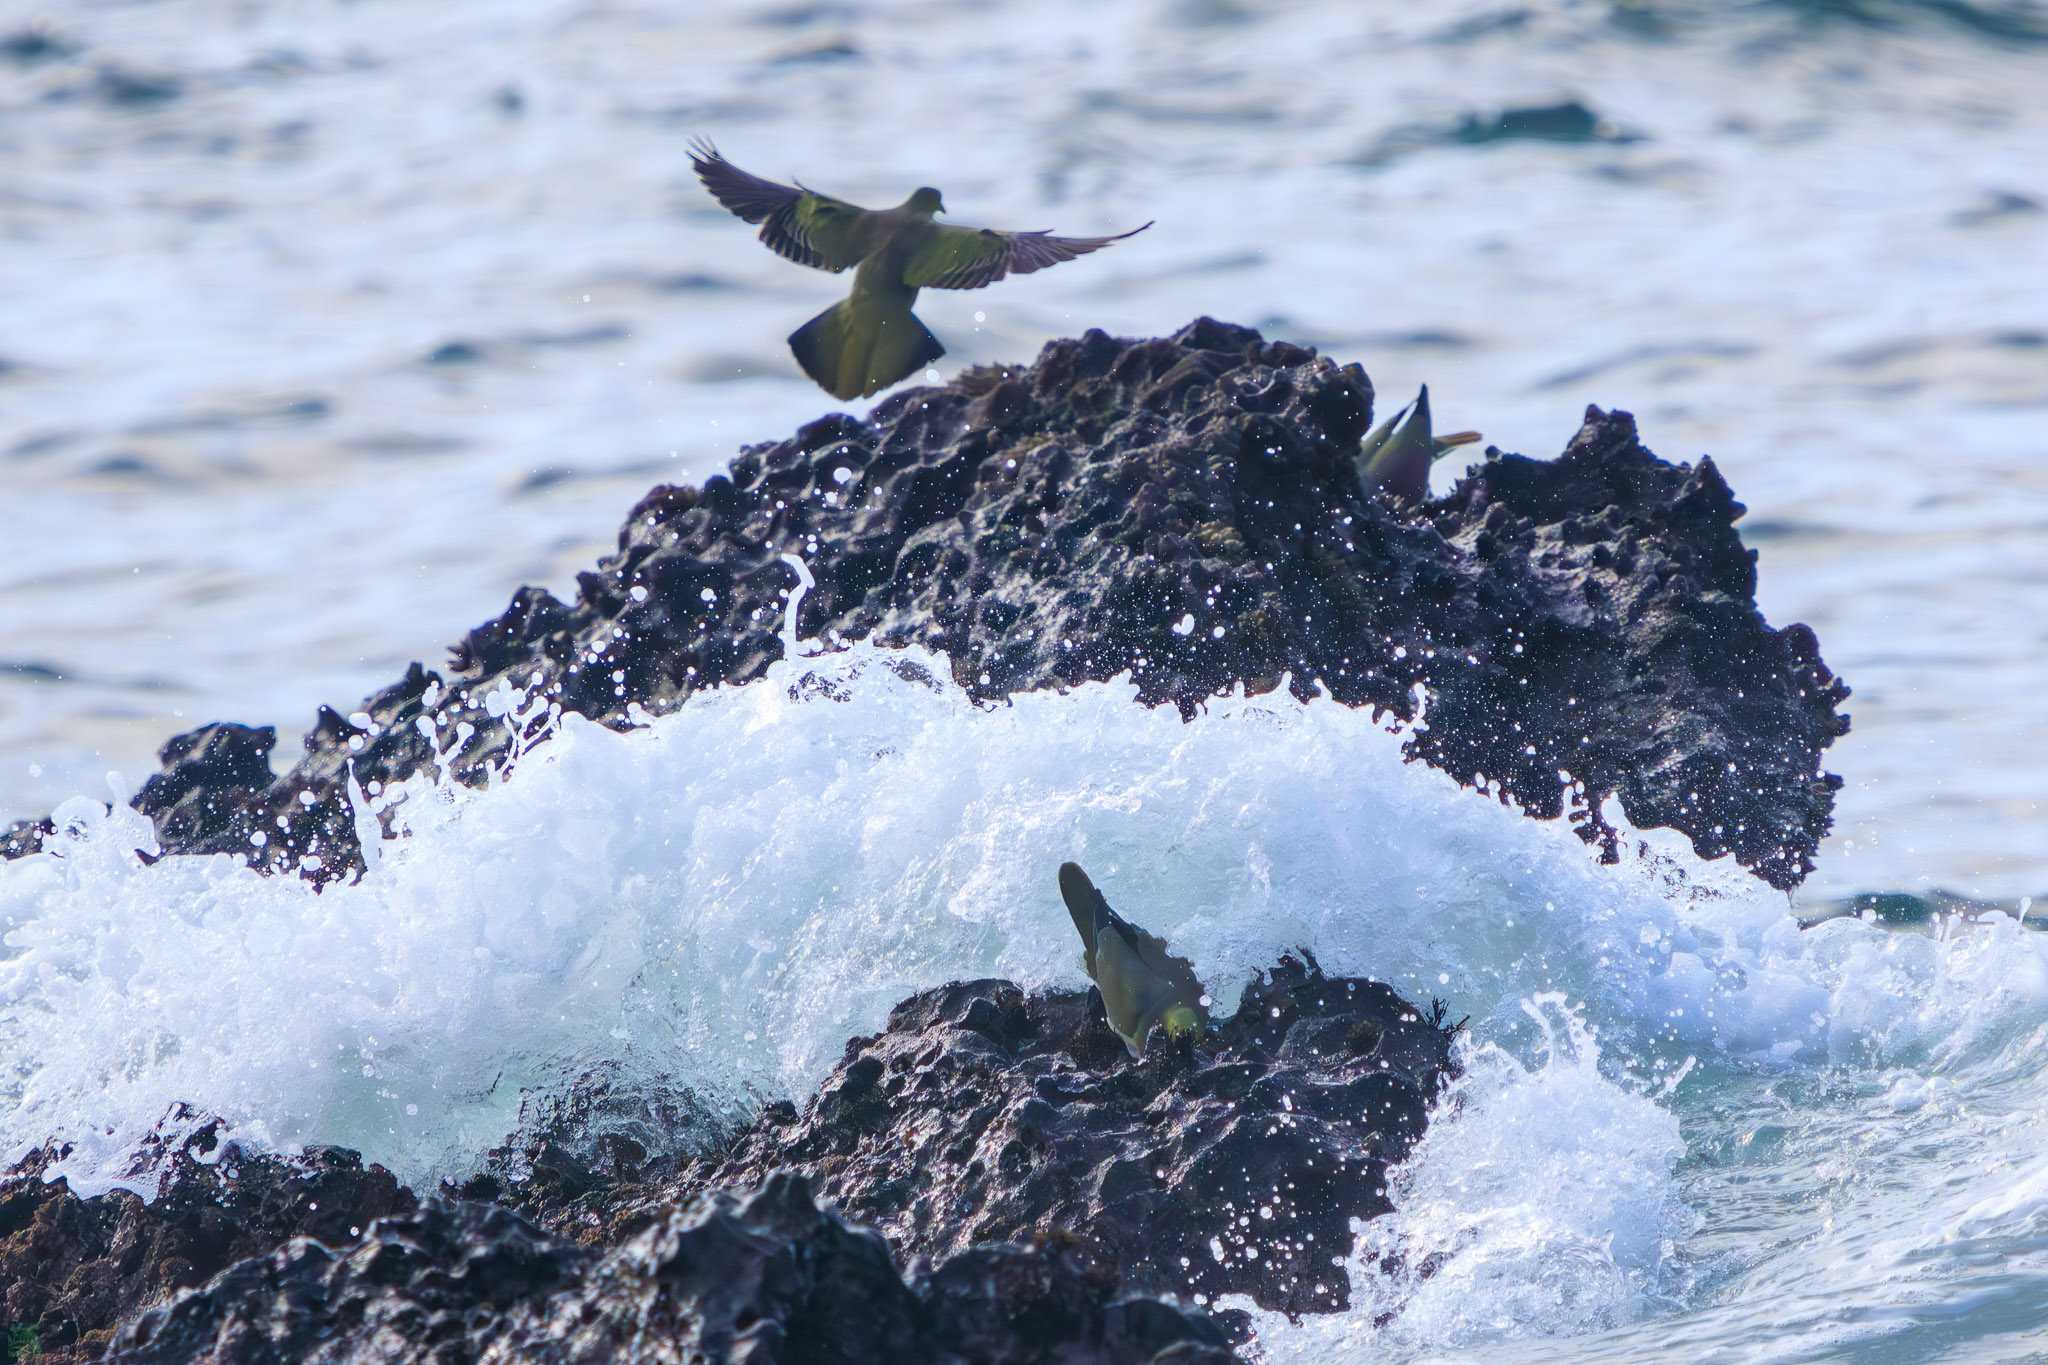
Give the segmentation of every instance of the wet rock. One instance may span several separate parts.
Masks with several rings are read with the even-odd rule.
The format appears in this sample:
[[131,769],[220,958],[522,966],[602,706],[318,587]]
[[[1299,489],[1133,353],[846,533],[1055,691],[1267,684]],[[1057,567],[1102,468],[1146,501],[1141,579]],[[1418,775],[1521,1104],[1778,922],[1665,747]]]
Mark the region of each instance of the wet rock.
[[[802,608],[803,633],[926,645],[950,655],[960,684],[982,698],[1132,674],[1142,701],[1193,713],[1215,692],[1291,674],[1294,687],[1412,719],[1416,687],[1429,696],[1429,728],[1411,733],[1408,753],[1548,818],[1571,810],[1581,834],[1619,853],[1600,804],[1616,795],[1632,823],[1681,829],[1704,857],[1730,853],[1775,887],[1797,885],[1830,823],[1837,778],[1820,774],[1820,755],[1848,725],[1837,706],[1847,696],[1804,626],[1773,630],[1754,607],[1755,563],[1733,526],[1743,511],[1711,462],[1670,465],[1642,446],[1629,415],[1595,410],[1559,460],[1492,454],[1446,497],[1415,510],[1358,495],[1350,459],[1372,418],[1373,388],[1362,370],[1205,318],[1166,338],[1122,342],[1098,331],[1049,344],[1030,368],[969,370],[945,386],[902,390],[865,419],[828,415],[778,443],[750,446],[702,487],[656,487],[631,511],[614,553],[579,578],[574,602],[529,587],[456,646],[445,676],[422,668],[360,704],[371,725],[315,745],[286,777],[204,775],[206,816],[161,833],[171,852],[247,851],[250,831],[269,832],[274,867],[318,841],[327,877],[356,867],[345,770],[387,785],[446,759],[471,783],[543,728],[549,704],[618,725],[634,703],[660,714],[703,686],[756,680],[781,651],[775,634],[791,574],[776,555],[803,548],[819,584]],[[484,707],[500,685],[540,699],[509,722]],[[432,746],[416,727],[423,714],[442,721]]]
[[173,737],[158,751],[162,769],[146,781],[132,804],[151,819],[166,850],[217,843],[225,831],[242,833],[241,845],[248,846],[247,831],[233,793],[269,785],[274,780],[268,757],[277,740],[274,727],[251,727],[224,721]]
[[47,817],[17,821],[0,829],[0,857],[9,858],[24,856],[40,850],[55,831],[54,821]]
[[486,1157],[479,1175],[424,1202],[352,1153],[324,1147],[290,1159],[250,1154],[222,1140],[220,1124],[178,1109],[128,1171],[131,1188],[84,1200],[44,1176],[62,1153],[44,1149],[0,1178],[0,1310],[60,1359],[91,1359],[121,1326],[111,1359],[542,1361],[661,1359],[1061,1361],[1226,1360],[1246,1327],[1241,1314],[1203,1315],[1170,1303],[1237,1293],[1292,1315],[1346,1307],[1352,1223],[1387,1211],[1386,1170],[1410,1150],[1452,1065],[1443,1007],[1418,1011],[1380,982],[1327,976],[1289,956],[1246,988],[1237,1013],[1191,1047],[1157,1036],[1137,1062],[1108,1029],[1092,991],[1024,993],[1007,981],[958,982],[904,1000],[878,1036],[857,1039],[805,1110],[774,1103],[734,1136],[689,1090],[593,1072],[557,1100],[530,1103],[517,1138]]
[[0,1323],[31,1333],[49,1359],[95,1358],[120,1323],[139,1310],[206,1281],[241,1258],[267,1252],[293,1236],[315,1237],[330,1246],[347,1246],[376,1219],[412,1209],[416,1200],[389,1172],[339,1148],[315,1148],[294,1159],[251,1154],[220,1138],[220,1124],[174,1112],[127,1174],[131,1187],[149,1193],[149,1203],[127,1188],[92,1198],[78,1198],[63,1179],[45,1180],[62,1150],[45,1147],[0,1175]]
[[121,1362],[266,1361],[608,1362],[612,1361],[905,1362],[1220,1362],[1234,1359],[1217,1324],[1160,1301],[1119,1296],[1114,1276],[1079,1252],[1057,1246],[983,1248],[905,1281],[880,1238],[817,1206],[803,1178],[781,1173],[743,1197],[719,1191],[667,1216],[604,1256],[543,1232],[502,1208],[440,1200],[376,1225],[345,1254],[304,1238],[234,1267],[205,1288],[146,1314],[123,1330],[108,1359]]
[[456,1197],[512,1203],[534,1221],[581,1240],[591,1240],[598,1225],[582,1211],[605,1203],[621,1185],[644,1183],[654,1168],[672,1169],[688,1159],[722,1150],[743,1126],[735,1116],[717,1112],[690,1088],[659,1079],[650,1082],[625,1080],[616,1065],[606,1065],[578,1077],[565,1093],[523,1095],[513,1135],[483,1156],[476,1175],[447,1191]]
[[310,1238],[293,1239],[232,1266],[210,1283],[142,1314],[120,1331],[105,1359],[132,1362],[476,1361],[509,1315],[529,1298],[557,1292],[588,1270],[596,1254],[539,1233],[507,1210],[434,1201],[416,1210],[374,1223],[352,1247]]
[[1026,994],[1007,981],[958,982],[903,1001],[881,1034],[856,1040],[805,1112],[775,1104],[718,1157],[653,1161],[620,1185],[564,1202],[553,1185],[486,1187],[566,1235],[607,1245],[637,1234],[703,1189],[750,1186],[782,1168],[805,1172],[826,1201],[881,1232],[901,1256],[944,1260],[986,1243],[1047,1239],[1083,1240],[1135,1291],[1181,1295],[1247,1294],[1264,1307],[1298,1314],[1346,1307],[1351,1224],[1387,1211],[1386,1172],[1424,1131],[1429,1104],[1452,1069],[1442,1008],[1420,1012],[1378,982],[1330,976],[1289,957],[1245,990],[1238,1013],[1194,1047],[1177,1050],[1158,1034],[1144,1061],[1132,1061],[1103,1020],[1093,991]]

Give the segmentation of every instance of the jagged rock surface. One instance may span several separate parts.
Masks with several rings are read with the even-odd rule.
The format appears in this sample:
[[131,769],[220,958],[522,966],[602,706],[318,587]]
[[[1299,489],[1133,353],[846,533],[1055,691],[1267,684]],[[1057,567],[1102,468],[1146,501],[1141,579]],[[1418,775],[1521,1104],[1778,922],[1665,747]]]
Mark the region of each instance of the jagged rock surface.
[[549,1235],[500,1207],[440,1200],[376,1225],[345,1254],[304,1238],[236,1266],[206,1287],[148,1312],[123,1329],[108,1359],[138,1365],[291,1361],[591,1365],[612,1362],[756,1362],[760,1365],[866,1365],[875,1361],[1108,1364],[1153,1361],[1214,1365],[1235,1359],[1218,1325],[1160,1300],[1119,1295],[1114,1267],[1060,1246],[979,1248],[905,1281],[881,1238],[817,1207],[803,1178],[783,1173],[743,1198],[720,1191],[672,1212],[607,1255]]
[[287,1160],[245,1153],[187,1112],[172,1113],[130,1174],[157,1192],[149,1204],[124,1191],[86,1200],[42,1178],[59,1154],[46,1149],[0,1178],[0,1308],[58,1360],[92,1359],[121,1322],[120,1359],[467,1361],[738,1358],[769,1360],[1144,1360],[1171,1348],[1182,1361],[1227,1360],[1240,1315],[1187,1312],[1162,1300],[1240,1293],[1290,1314],[1345,1307],[1351,1222],[1386,1212],[1386,1171],[1416,1141],[1453,1062],[1440,1005],[1420,1012],[1379,982],[1330,976],[1291,955],[1246,988],[1237,1012],[1190,1048],[1156,1035],[1144,1060],[1129,1059],[1091,992],[1023,992],[1007,981],[956,983],[902,1001],[881,1034],[857,1039],[804,1112],[779,1102],[734,1135],[686,1088],[629,1086],[608,1071],[527,1110],[521,1139],[492,1153],[480,1175],[422,1205],[386,1171],[332,1147]]
[[[1559,460],[1493,455],[1446,497],[1415,511],[1358,495],[1350,459],[1371,418],[1373,390],[1363,370],[1205,318],[1169,338],[1122,342],[1097,331],[1049,344],[1030,368],[968,371],[946,386],[903,390],[864,419],[826,416],[779,443],[752,446],[700,488],[657,487],[631,511],[614,553],[581,578],[572,604],[531,587],[457,644],[446,677],[417,666],[346,717],[323,707],[300,764],[273,781],[261,761],[272,731],[215,725],[170,741],[164,771],[138,799],[170,852],[248,852],[251,830],[270,833],[269,866],[289,866],[316,848],[330,877],[356,865],[343,767],[388,784],[434,764],[462,720],[476,728],[451,756],[460,776],[475,781],[516,743],[508,725],[482,708],[492,688],[539,683],[562,707],[615,724],[635,702],[658,714],[708,684],[752,681],[780,654],[775,630],[791,575],[776,555],[801,551],[819,580],[801,615],[805,635],[920,643],[950,654],[960,684],[983,697],[1133,674],[1143,700],[1193,710],[1218,691],[1292,674],[1295,686],[1412,717],[1416,685],[1431,694],[1429,727],[1411,734],[1409,752],[1466,781],[1482,773],[1534,816],[1571,815],[1587,837],[1615,846],[1599,805],[1614,794],[1634,824],[1681,829],[1704,857],[1731,853],[1774,886],[1797,885],[1830,823],[1836,777],[1821,774],[1820,754],[1848,725],[1836,707],[1847,695],[1803,625],[1773,631],[1754,608],[1755,563],[1732,526],[1743,511],[1711,463],[1669,465],[1642,447],[1629,415],[1595,410]],[[40,827],[20,824],[0,842],[10,852],[35,846]],[[424,713],[445,720],[434,744],[417,727]]]
[[1440,1009],[1420,1013],[1380,982],[1332,977],[1291,958],[1247,988],[1237,1014],[1190,1050],[1159,1042],[1135,1063],[1103,1022],[1095,995],[1053,990],[1028,996],[1008,981],[972,981],[918,994],[896,1007],[883,1033],[856,1039],[806,1112],[775,1104],[721,1156],[655,1161],[615,1184],[563,1160],[559,1134],[541,1135],[508,1161],[525,1179],[479,1178],[461,1192],[506,1200],[563,1234],[608,1245],[632,1234],[699,1189],[749,1185],[784,1167],[805,1171],[834,1206],[881,1231],[901,1255],[946,1258],[981,1243],[1065,1236],[1093,1241],[1137,1290],[1188,1295],[1247,1294],[1263,1306],[1292,1313],[1332,1311],[1347,1305],[1351,1221],[1386,1212],[1386,1172],[1423,1132],[1429,1105],[1452,1066]]
[[346,1246],[376,1219],[413,1209],[417,1200],[389,1172],[344,1149],[321,1147],[289,1160],[220,1147],[217,1124],[173,1125],[182,1135],[155,1144],[136,1161],[130,1178],[154,1195],[148,1203],[126,1189],[82,1200],[61,1180],[44,1179],[61,1152],[47,1147],[0,1175],[0,1324],[30,1333],[50,1360],[95,1358],[116,1327],[138,1308],[205,1281],[242,1258],[267,1252],[291,1236],[315,1237],[332,1246]]

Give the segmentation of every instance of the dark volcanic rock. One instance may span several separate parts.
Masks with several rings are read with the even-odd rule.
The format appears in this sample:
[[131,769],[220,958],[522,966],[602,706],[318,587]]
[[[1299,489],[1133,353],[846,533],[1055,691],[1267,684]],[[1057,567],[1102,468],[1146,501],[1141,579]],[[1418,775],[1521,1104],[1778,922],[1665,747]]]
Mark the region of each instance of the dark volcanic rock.
[[55,830],[54,822],[48,817],[38,819],[17,821],[0,829],[0,858],[20,857],[40,850]]
[[1452,1063],[1440,1005],[1421,1013],[1376,981],[1333,977],[1290,957],[1246,988],[1238,1012],[1190,1047],[1156,1034],[1145,1060],[1130,1060],[1090,992],[1024,993],[1006,981],[955,983],[904,1000],[880,1035],[858,1039],[803,1113],[783,1102],[709,1151],[710,1117],[689,1091],[658,1086],[639,1094],[606,1071],[526,1114],[523,1141],[494,1153],[483,1174],[421,1205],[383,1169],[325,1147],[291,1160],[246,1154],[181,1110],[130,1173],[157,1193],[149,1204],[124,1191],[88,1200],[42,1178],[57,1154],[44,1150],[0,1179],[0,1312],[61,1359],[91,1358],[120,1324],[117,1360],[511,1360],[1027,1361],[1226,1360],[1234,1314],[1204,1315],[1164,1301],[1236,1293],[1294,1314],[1345,1307],[1352,1221],[1387,1212],[1386,1172],[1414,1143]]
[[43,1178],[60,1153],[45,1148],[0,1176],[0,1324],[33,1332],[42,1352],[93,1358],[117,1326],[138,1309],[204,1282],[239,1259],[267,1252],[293,1236],[317,1237],[331,1246],[346,1246],[377,1218],[412,1209],[417,1201],[389,1172],[339,1148],[316,1148],[293,1160],[245,1153],[230,1142],[222,1151],[216,1122],[191,1127],[188,1114],[172,1116],[181,1137],[160,1142],[139,1158],[130,1176],[140,1186],[154,1189],[148,1204],[126,1189],[82,1200],[62,1181]]
[[544,1298],[574,1282],[597,1260],[595,1253],[547,1237],[504,1209],[432,1201],[422,1208],[375,1224],[348,1250],[311,1238],[295,1239],[237,1264],[209,1284],[141,1315],[121,1330],[107,1359],[130,1361],[475,1361],[509,1315],[533,1297]]
[[550,1177],[529,1185],[476,1181],[462,1192],[510,1201],[558,1232],[607,1245],[632,1235],[701,1188],[746,1187],[785,1167],[804,1171],[847,1216],[876,1227],[903,1256],[953,1257],[980,1243],[1064,1237],[1087,1239],[1134,1290],[1192,1295],[1248,1294],[1263,1306],[1293,1313],[1331,1311],[1347,1305],[1350,1222],[1386,1212],[1385,1173],[1423,1132],[1429,1104],[1452,1065],[1440,1008],[1423,1016],[1380,982],[1327,976],[1290,958],[1246,990],[1238,1013],[1191,1050],[1177,1051],[1159,1037],[1143,1061],[1133,1063],[1103,1021],[1093,992],[1025,994],[1007,981],[977,981],[924,992],[896,1007],[883,1034],[857,1039],[805,1114],[776,1104],[720,1158],[652,1165],[625,1185],[595,1190]]
[[158,751],[162,769],[147,780],[133,802],[134,808],[153,819],[161,842],[169,851],[215,841],[233,827],[240,810],[232,798],[233,793],[269,786],[273,778],[268,758],[277,738],[274,727],[251,727],[223,721],[173,737]]
[[420,669],[364,702],[365,729],[324,710],[302,763],[274,782],[246,760],[208,767],[187,753],[171,760],[182,821],[158,817],[168,851],[247,853],[250,830],[270,832],[270,866],[291,866],[318,841],[327,877],[355,867],[344,764],[365,781],[396,782],[449,754],[463,780],[476,780],[515,745],[511,727],[482,708],[501,683],[613,724],[636,702],[662,712],[705,685],[755,680],[781,651],[775,632],[791,575],[778,553],[802,552],[819,582],[801,610],[804,634],[918,643],[949,653],[961,685],[984,697],[1133,674],[1142,699],[1192,712],[1217,691],[1292,674],[1294,686],[1412,718],[1414,687],[1428,691],[1430,726],[1410,736],[1409,752],[1467,781],[1482,773],[1533,815],[1556,816],[1581,791],[1580,831],[1615,851],[1599,805],[1614,794],[1635,824],[1681,829],[1704,857],[1729,853],[1777,887],[1797,885],[1830,822],[1836,778],[1818,775],[1820,754],[1848,725],[1836,707],[1846,696],[1804,626],[1773,631],[1754,608],[1754,561],[1732,526],[1743,511],[1711,463],[1670,465],[1643,448],[1628,415],[1589,410],[1585,427],[1555,462],[1494,455],[1447,496],[1415,512],[1358,494],[1350,460],[1370,421],[1373,392],[1363,370],[1205,318],[1170,338],[1121,342],[1100,332],[1051,343],[1029,369],[968,371],[946,387],[905,389],[864,420],[831,415],[774,444],[752,446],[700,488],[657,487],[631,511],[615,553],[583,576],[572,604],[530,587],[456,645],[447,678]]
[[905,1283],[881,1238],[817,1207],[803,1178],[777,1174],[744,1199],[720,1191],[666,1216],[608,1255],[539,1232],[503,1208],[439,1200],[377,1225],[347,1254],[303,1238],[235,1267],[205,1288],[148,1313],[123,1330],[109,1359],[126,1362],[471,1362],[733,1361],[865,1365],[870,1362],[1181,1362],[1198,1365],[1234,1359],[1217,1324],[1157,1300],[1118,1296],[1115,1273],[1074,1248],[982,1247]]

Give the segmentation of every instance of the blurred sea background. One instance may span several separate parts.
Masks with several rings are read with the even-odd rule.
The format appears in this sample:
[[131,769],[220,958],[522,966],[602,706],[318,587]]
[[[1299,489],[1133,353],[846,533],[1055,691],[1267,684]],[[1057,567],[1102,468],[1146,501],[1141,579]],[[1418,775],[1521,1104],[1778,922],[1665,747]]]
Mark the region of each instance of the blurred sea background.
[[[692,181],[684,145],[706,135],[743,168],[880,206],[935,183],[960,223],[1095,235],[1158,220],[1150,233],[1057,271],[919,303],[956,367],[1015,360],[1082,328],[1158,335],[1207,313],[1363,363],[1389,412],[1427,380],[1439,424],[1539,458],[1558,453],[1591,403],[1630,410],[1666,459],[1713,457],[1746,505],[1769,620],[1810,622],[1853,696],[1854,729],[1828,756],[1848,785],[1801,910],[1853,891],[1953,889],[2023,910],[2048,887],[2048,6],[2011,0],[1447,0],[1427,6],[1189,0],[1076,3],[256,0],[0,4],[0,822],[145,778],[169,735],[219,718],[279,725],[281,765],[323,701],[343,711],[537,582],[566,596],[649,484],[697,479],[835,405],[799,375],[783,337],[847,288],[767,253]],[[1895,930],[1844,919],[1801,932],[1777,894],[1662,837],[1659,867],[1594,868],[1575,839],[1461,794],[1342,708],[1231,702],[1185,726],[1100,687],[989,712],[861,671],[855,651],[841,704],[715,693],[632,735],[582,729],[506,788],[431,806],[371,877],[326,891],[187,858],[140,870],[119,815],[70,858],[0,865],[0,1165],[55,1132],[82,1142],[68,1175],[92,1189],[175,1099],[224,1116],[251,1142],[341,1141],[417,1180],[458,1169],[508,1128],[520,1097],[614,1058],[738,1102],[808,1095],[843,1043],[910,990],[974,974],[1078,985],[1046,873],[1071,839],[1127,907],[1232,985],[1291,943],[1474,1015],[1463,1080],[1361,1248],[1441,1268],[1409,1283],[1357,1262],[1353,1313],[1259,1330],[1265,1360],[2030,1360],[2048,1332],[2048,938],[2003,916]]]
[[1714,458],[1745,503],[1768,617],[1811,622],[1853,697],[1854,730],[1831,755],[1849,783],[1810,895],[1944,886],[1996,898],[2048,891],[2048,721],[2039,703],[2048,620],[2048,8],[2006,0],[1552,0],[1395,6],[1153,0],[1121,5],[960,3],[224,0],[5,4],[0,29],[0,818],[36,816],[116,770],[139,783],[168,735],[217,718],[279,725],[283,765],[322,701],[342,709],[497,610],[523,581],[567,593],[646,486],[708,475],[748,440],[772,439],[835,405],[800,377],[782,338],[846,287],[765,252],[692,181],[683,144],[705,134],[744,167],[879,205],[936,182],[958,222],[1098,234],[1157,218],[1152,233],[1073,267],[923,303],[955,366],[1030,359],[1045,339],[1091,327],[1149,336],[1207,312],[1365,364],[1388,412],[1429,380],[1442,426],[1475,426],[1506,450],[1555,455],[1590,402],[1632,410],[1666,459]]

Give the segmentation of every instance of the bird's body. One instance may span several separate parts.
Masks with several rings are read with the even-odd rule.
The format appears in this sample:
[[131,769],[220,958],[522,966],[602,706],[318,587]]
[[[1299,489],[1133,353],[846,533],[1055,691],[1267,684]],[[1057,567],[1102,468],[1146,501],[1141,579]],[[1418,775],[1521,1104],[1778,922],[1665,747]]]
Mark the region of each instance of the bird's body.
[[917,240],[914,227],[898,240],[886,241],[857,266],[849,298],[824,310],[788,338],[793,353],[810,377],[833,396],[845,399],[874,394],[943,356],[944,348],[911,310],[920,290],[902,283],[902,266],[909,242]]
[[922,288],[976,289],[1012,274],[1028,273],[1082,255],[1134,233],[1094,238],[1062,238],[1046,232],[1000,232],[938,223],[944,200],[937,190],[924,186],[895,208],[872,211],[797,185],[788,186],[756,177],[732,165],[707,143],[692,148],[693,167],[711,194],[738,218],[761,225],[760,241],[790,260],[836,273],[853,268],[854,282],[848,298],[819,314],[790,337],[792,351],[811,378],[836,398],[869,397],[944,355],[944,348],[910,310]]
[[1060,891],[1083,944],[1083,968],[1098,987],[1108,1022],[1134,1057],[1142,1054],[1146,1040],[1154,1027],[1163,1028],[1170,1038],[1198,1037],[1206,1026],[1206,992],[1187,961],[1171,955],[1165,942],[1117,915],[1079,866],[1069,861],[1059,868]]
[[1429,472],[1434,461],[1456,447],[1481,440],[1478,432],[1459,432],[1439,437],[1433,436],[1427,386],[1423,384],[1416,399],[1393,414],[1362,441],[1356,460],[1362,492],[1368,497],[1380,490],[1415,502],[1427,496]]

